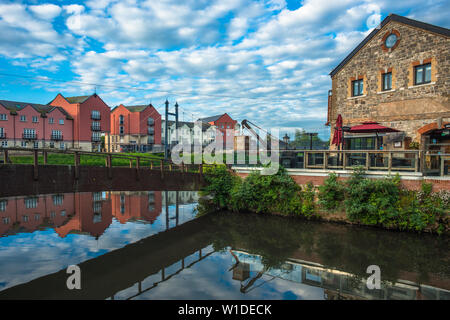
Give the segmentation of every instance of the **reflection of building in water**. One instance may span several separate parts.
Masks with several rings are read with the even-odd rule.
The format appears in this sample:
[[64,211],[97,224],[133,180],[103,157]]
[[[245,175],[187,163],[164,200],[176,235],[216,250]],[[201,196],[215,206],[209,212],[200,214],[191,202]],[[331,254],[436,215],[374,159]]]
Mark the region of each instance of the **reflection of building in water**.
[[128,191],[124,192],[111,192],[112,213],[120,223],[125,223],[128,221],[143,220],[152,223],[158,218],[162,211],[162,198],[161,191]]
[[59,236],[64,237],[71,233],[82,233],[89,234],[96,237],[100,236],[104,231],[112,222],[111,205],[106,193],[102,192],[95,192],[91,193],[73,193],[18,197],[13,197],[0,199],[0,236],[10,235],[21,232],[31,232],[51,227]]
[[165,191],[167,192],[162,192],[162,202],[165,206],[166,204],[166,193],[167,195],[167,200],[168,198],[167,204],[169,205],[176,204],[176,196],[178,193],[178,204],[187,204],[194,203],[198,202],[198,192],[196,191]]
[[[30,232],[50,227],[55,229],[59,236],[64,237],[70,233],[89,234],[99,238],[112,222],[113,215],[121,224],[130,221],[146,221],[152,223],[161,215],[163,202],[165,206],[166,193],[168,201],[167,205],[175,204],[178,193],[178,204],[196,203],[198,197],[197,192],[187,191],[151,191],[127,192],[97,192],[58,194],[21,197],[0,198],[0,236],[14,234],[20,232]],[[168,229],[170,222],[166,222]],[[178,214],[176,217],[178,226]]]
[[75,211],[74,200],[74,194],[53,194],[53,195],[14,197],[0,199],[0,235],[14,234],[20,232],[31,232],[38,229],[43,229],[47,227],[57,227],[63,225],[69,221],[71,216],[73,216]]
[[112,216],[111,203],[108,198],[108,195],[104,192],[94,192],[90,193],[74,193],[74,201],[75,215],[71,218],[69,222],[55,229],[59,236],[64,237],[69,233],[88,234],[97,237],[101,236],[111,223],[112,221]]
[[279,278],[290,281],[323,288],[326,299],[369,299],[410,300],[432,299],[433,300],[450,300],[450,291],[430,286],[417,284],[410,281],[400,280],[394,283],[388,282],[382,282],[379,290],[375,289],[371,290],[367,288],[366,279],[360,278],[352,274],[332,269],[327,268],[321,264],[294,259],[290,259],[278,268],[265,269],[261,261],[261,256],[250,254],[246,252],[233,250],[232,253],[236,257],[239,262],[237,266],[243,263],[245,276],[242,276],[242,272],[233,270],[233,279],[243,282],[242,286],[247,288],[247,293],[250,286],[247,284],[255,285],[254,278],[261,277],[262,273],[272,278]]

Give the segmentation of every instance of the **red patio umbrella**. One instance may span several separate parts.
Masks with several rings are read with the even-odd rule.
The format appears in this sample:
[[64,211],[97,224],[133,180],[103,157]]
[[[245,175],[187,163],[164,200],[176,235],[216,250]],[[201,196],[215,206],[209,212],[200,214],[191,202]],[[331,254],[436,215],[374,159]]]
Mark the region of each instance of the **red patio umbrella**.
[[349,131],[349,132],[354,133],[375,133],[377,138],[378,138],[378,133],[401,132],[399,130],[392,128],[380,125],[378,122],[372,121],[363,122],[363,124],[361,125],[353,126]]
[[363,124],[362,125],[358,125],[351,127],[350,132],[355,133],[382,133],[395,132],[399,132],[399,130],[392,128],[380,125],[378,122],[370,121],[366,121],[368,122],[363,122]]
[[335,144],[339,146],[341,144],[342,140],[342,125],[343,123],[341,114],[339,114],[336,121],[335,129],[332,141],[332,144]]

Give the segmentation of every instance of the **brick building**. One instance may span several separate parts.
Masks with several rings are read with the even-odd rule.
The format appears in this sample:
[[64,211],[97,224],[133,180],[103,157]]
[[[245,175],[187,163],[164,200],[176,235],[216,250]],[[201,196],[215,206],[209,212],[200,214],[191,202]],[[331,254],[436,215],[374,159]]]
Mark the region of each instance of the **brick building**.
[[111,148],[111,152],[123,152],[127,151],[136,152],[145,152],[160,148],[161,144],[161,116],[155,108],[151,104],[147,105],[125,106],[121,104],[113,109],[110,116],[111,126],[111,135],[110,140]]
[[447,126],[450,121],[450,104],[449,100],[450,86],[450,30],[393,14],[387,17],[331,72],[332,86],[328,99],[328,118],[327,125],[331,125],[331,136],[333,136],[337,116],[341,113],[344,126],[354,126],[369,121],[374,121],[384,126],[400,130],[394,134],[387,133],[383,134],[346,134],[345,149],[368,149],[403,150],[412,147],[411,142],[418,142],[422,150],[437,150],[449,154],[450,134]]
[[74,144],[73,129],[73,119],[62,107],[23,102],[0,100],[0,147],[51,148],[56,148],[61,149],[72,148]]
[[196,120],[213,125],[217,128],[217,136],[222,135],[224,143],[226,145],[226,141],[230,140],[233,145],[234,143],[235,130],[237,129],[237,121],[232,119],[227,113],[223,113],[225,114],[202,118]]
[[[52,106],[61,106],[73,119],[73,134],[74,144],[73,148],[85,151],[101,151],[102,139],[101,140],[102,134],[108,136],[110,129],[110,107],[96,94],[85,96],[65,97],[61,94],[59,94],[47,105]],[[107,146],[109,141],[104,141]]]

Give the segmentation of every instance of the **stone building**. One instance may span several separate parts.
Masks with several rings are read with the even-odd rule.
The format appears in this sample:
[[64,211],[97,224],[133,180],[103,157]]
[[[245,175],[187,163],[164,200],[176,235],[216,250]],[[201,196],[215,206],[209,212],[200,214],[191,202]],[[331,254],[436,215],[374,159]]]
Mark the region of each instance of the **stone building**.
[[330,74],[332,79],[332,88],[329,92],[327,125],[331,126],[331,137],[334,133],[336,118],[341,113],[344,126],[356,126],[368,121],[377,122],[381,125],[399,130],[397,133],[373,134],[368,133],[355,135],[345,133],[345,149],[369,149],[402,150],[418,147],[423,150],[432,150],[449,153],[450,137],[449,127],[450,119],[450,30],[393,14],[389,14]]

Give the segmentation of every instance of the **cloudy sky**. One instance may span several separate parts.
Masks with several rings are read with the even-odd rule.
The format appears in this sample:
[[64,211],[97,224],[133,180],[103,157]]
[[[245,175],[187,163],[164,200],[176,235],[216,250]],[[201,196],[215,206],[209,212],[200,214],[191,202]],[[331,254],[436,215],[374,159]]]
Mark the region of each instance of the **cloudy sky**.
[[172,103],[179,101],[184,121],[226,112],[238,120],[248,119],[266,128],[279,128],[282,132],[302,128],[326,135],[327,92],[331,85],[329,73],[374,27],[391,12],[445,27],[450,27],[448,16],[450,0],[356,1],[348,0],[263,0],[259,1],[243,0],[163,0],[137,1],[133,0],[53,1],[0,1],[0,99],[42,103],[47,103],[59,92],[66,96],[92,94],[95,89],[108,105],[152,103],[161,113],[166,97]]

